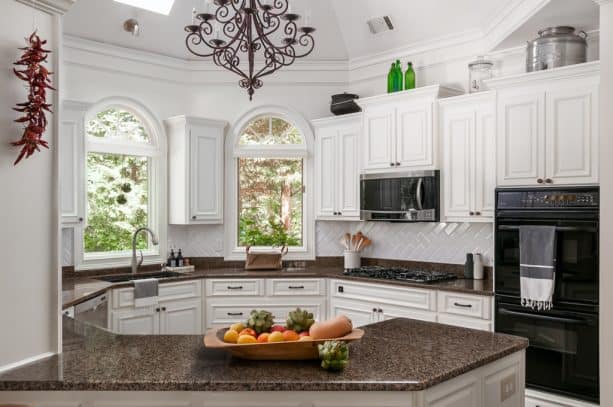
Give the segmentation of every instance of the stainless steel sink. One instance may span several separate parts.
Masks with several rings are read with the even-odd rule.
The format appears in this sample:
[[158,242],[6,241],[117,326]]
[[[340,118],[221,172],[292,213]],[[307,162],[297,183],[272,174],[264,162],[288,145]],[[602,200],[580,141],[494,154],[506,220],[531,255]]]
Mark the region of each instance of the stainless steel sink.
[[165,278],[169,278],[181,276],[181,274],[176,272],[158,272],[156,273],[140,273],[135,275],[131,274],[112,275],[108,276],[97,277],[97,279],[105,281],[114,283],[153,278],[161,279]]

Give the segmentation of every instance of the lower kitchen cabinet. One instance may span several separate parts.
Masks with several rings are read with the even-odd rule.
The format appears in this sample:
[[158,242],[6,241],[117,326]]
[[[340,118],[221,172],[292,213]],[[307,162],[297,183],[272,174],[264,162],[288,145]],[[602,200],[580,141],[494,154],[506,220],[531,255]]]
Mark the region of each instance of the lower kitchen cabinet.
[[158,334],[167,335],[195,335],[203,333],[202,288],[200,279],[191,281],[160,284],[159,291],[159,302],[156,306],[134,307],[134,288],[123,288],[115,289],[111,295],[111,305],[109,309],[109,329],[115,333],[127,335],[154,335]]
[[144,307],[142,308],[138,308],[111,312],[110,323],[110,328],[112,332],[125,335],[155,335],[160,333],[160,319],[155,307]]

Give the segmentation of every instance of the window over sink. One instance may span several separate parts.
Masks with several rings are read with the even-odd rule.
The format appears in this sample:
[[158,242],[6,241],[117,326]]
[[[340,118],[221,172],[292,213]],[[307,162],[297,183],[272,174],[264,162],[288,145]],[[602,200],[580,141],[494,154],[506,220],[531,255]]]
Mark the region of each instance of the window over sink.
[[312,134],[308,123],[297,115],[279,108],[260,108],[244,117],[235,127],[229,150],[228,187],[235,193],[228,198],[226,237],[226,258],[243,259],[246,246],[258,248],[289,247],[288,259],[312,259],[314,250],[312,240],[313,230],[309,186],[312,168],[310,149],[312,142]]
[[[90,109],[84,118],[84,141],[85,151],[83,185],[82,191],[85,213],[83,225],[76,230],[75,243],[77,251],[76,264],[77,269],[88,269],[118,266],[128,266],[131,256],[133,231],[141,227],[150,227],[164,242],[166,226],[165,212],[162,207],[165,188],[165,143],[155,119],[145,108],[130,100],[114,99],[101,102]],[[143,251],[147,263],[158,263],[163,258],[159,246],[153,245],[148,235],[143,233],[137,237],[136,248]]]

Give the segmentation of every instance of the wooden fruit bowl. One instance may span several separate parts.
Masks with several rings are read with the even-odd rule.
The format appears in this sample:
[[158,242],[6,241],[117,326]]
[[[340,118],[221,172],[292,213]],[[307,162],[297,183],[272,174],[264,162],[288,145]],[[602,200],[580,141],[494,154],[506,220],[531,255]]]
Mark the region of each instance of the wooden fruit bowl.
[[204,343],[205,347],[213,349],[219,349],[230,352],[233,356],[244,359],[255,360],[302,360],[319,359],[319,354],[317,345],[323,343],[327,340],[334,340],[346,342],[350,342],[360,340],[364,334],[364,331],[360,329],[352,329],[354,330],[345,337],[319,340],[266,343],[242,344],[237,344],[227,343],[223,341],[223,337],[228,328],[223,328],[209,330],[204,338]]

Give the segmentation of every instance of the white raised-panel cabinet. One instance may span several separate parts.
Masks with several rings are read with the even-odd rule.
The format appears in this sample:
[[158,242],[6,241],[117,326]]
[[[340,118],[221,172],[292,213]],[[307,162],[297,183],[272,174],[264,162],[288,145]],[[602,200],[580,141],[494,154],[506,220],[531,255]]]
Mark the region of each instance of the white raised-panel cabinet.
[[438,122],[437,99],[461,94],[462,92],[455,89],[434,85],[407,91],[361,99],[356,101],[363,109],[362,160],[361,168],[363,172],[375,172],[403,170],[428,170],[437,169],[438,161],[438,126],[433,125]]
[[118,333],[124,335],[158,335],[160,332],[160,325],[159,312],[156,311],[156,307],[145,307],[135,309],[116,311],[111,311],[111,316],[110,325],[112,332]]
[[445,99],[440,101],[443,160],[443,216],[447,221],[464,222],[492,222],[494,213],[494,194],[496,185],[495,170],[496,139],[495,134],[495,96],[490,92]]
[[85,217],[84,213],[85,209],[83,199],[84,195],[83,190],[85,186],[84,171],[85,147],[84,143],[85,137],[85,116],[92,104],[66,101],[62,105],[62,118],[58,140],[60,192],[60,202],[62,225],[67,226],[81,224]]
[[598,110],[599,93],[597,84],[589,82],[566,84],[546,92],[546,178],[552,180],[556,184],[592,184],[598,182],[598,137],[599,131]]
[[169,141],[169,218],[170,224],[188,225],[193,224],[223,224],[224,158],[224,141],[227,122],[182,116],[165,120]]
[[510,93],[500,93],[498,107],[498,184],[502,186],[529,185],[535,185],[544,179],[545,163],[544,151],[545,147],[544,129],[544,94],[534,93],[522,94],[514,90]]
[[333,298],[330,302],[329,318],[333,318],[340,315],[345,315],[351,319],[354,327],[359,327],[381,321],[377,312],[377,304],[373,302],[363,301],[355,301],[343,299]]
[[355,114],[332,118],[316,120],[312,122],[316,130],[316,204],[317,218],[323,220],[358,220],[360,216],[359,187],[359,146],[361,130],[361,114]]
[[599,183],[598,164],[599,115],[598,92],[600,77],[600,66],[598,61],[542,71],[489,80],[488,87],[497,90],[498,172],[498,186],[545,186],[583,184],[595,184]]
[[203,333],[202,299],[199,297],[193,299],[169,301],[160,302],[159,306],[161,310],[160,319],[160,334],[167,335],[191,335]]

